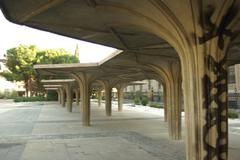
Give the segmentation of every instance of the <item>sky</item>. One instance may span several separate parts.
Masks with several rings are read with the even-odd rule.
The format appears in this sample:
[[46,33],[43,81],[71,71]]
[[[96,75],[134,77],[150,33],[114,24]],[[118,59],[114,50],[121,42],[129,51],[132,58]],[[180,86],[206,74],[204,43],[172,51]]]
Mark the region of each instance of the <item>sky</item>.
[[38,46],[38,48],[42,49],[51,48],[63,48],[68,51],[72,52],[74,54],[75,49],[77,44],[78,45],[80,56],[80,61],[81,63],[85,63],[98,62],[105,58],[115,51],[116,49],[82,41],[70,38],[39,30],[24,26],[19,25],[12,23],[7,20],[6,19],[0,9],[0,58],[3,58],[3,55],[7,52],[5,51],[11,48],[16,47],[20,44],[29,45],[31,45],[30,44]]

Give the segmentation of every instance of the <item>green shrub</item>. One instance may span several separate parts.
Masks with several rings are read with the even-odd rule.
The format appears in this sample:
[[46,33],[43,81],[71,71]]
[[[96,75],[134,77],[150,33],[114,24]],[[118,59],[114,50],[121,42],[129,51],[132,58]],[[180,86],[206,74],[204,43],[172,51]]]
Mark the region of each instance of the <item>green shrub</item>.
[[229,111],[228,114],[228,118],[230,118],[234,119],[239,118],[239,117],[238,113],[233,111]]
[[18,97],[14,98],[14,102],[29,102],[42,101],[46,101],[47,99],[47,98],[39,96],[37,97]]
[[144,106],[146,106],[148,104],[148,100],[149,101],[147,97],[143,97],[141,100],[141,104]]
[[141,103],[141,102],[140,98],[136,97],[134,99],[134,104],[136,105],[140,105]]
[[150,107],[157,108],[163,108],[165,107],[160,104],[151,104]]

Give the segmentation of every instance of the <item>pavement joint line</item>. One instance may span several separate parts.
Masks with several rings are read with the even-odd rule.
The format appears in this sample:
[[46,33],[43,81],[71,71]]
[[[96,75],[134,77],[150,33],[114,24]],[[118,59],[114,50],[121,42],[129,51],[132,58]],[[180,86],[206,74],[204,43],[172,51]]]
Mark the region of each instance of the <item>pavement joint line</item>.
[[128,132],[100,132],[98,133],[90,133],[72,134],[63,134],[41,135],[27,135],[9,136],[2,136],[0,139],[0,143],[3,143],[7,141],[12,141],[12,142],[20,140],[19,141],[37,140],[43,140],[60,139],[72,139],[85,138],[102,137],[111,137],[120,135],[130,133]]
[[[7,121],[3,123],[6,123],[11,124],[26,123],[34,124],[35,123],[75,123],[73,122],[77,123],[81,123],[81,120],[62,120],[46,121],[35,121],[28,120],[24,121],[13,121],[11,122]],[[105,119],[93,119],[92,122],[107,121],[111,120],[112,121],[127,121],[134,120],[132,121],[139,120],[163,120],[163,118],[161,117],[159,118],[121,118]]]

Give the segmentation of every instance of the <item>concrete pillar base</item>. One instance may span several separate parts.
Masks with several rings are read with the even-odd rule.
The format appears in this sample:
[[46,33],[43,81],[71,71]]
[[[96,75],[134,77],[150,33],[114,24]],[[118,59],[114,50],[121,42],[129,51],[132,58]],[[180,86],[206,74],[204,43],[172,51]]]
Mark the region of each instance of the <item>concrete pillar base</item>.
[[67,110],[68,112],[72,112],[72,99],[73,95],[72,97],[72,92],[70,84],[66,84],[65,87],[66,91],[66,95],[67,99],[66,97],[67,101]]
[[62,87],[60,90],[61,96],[61,103],[62,107],[65,107],[65,91]]
[[101,107],[102,97],[102,91],[100,89],[98,92],[98,106]]
[[123,110],[123,106],[124,94],[123,92],[125,85],[119,85],[119,87],[117,87],[118,93],[118,111],[122,111]]

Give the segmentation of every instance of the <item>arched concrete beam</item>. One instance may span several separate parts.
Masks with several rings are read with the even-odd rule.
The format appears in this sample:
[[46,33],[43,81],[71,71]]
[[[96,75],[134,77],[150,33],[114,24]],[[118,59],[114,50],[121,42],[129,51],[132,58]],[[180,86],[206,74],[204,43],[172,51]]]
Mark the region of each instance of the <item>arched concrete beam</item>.
[[163,80],[165,85],[164,86],[166,95],[167,107],[167,116],[169,127],[169,134],[171,138],[176,140],[181,139],[181,112],[180,97],[179,93],[181,93],[181,83],[173,77],[176,76],[171,72],[170,68],[169,70],[167,70],[158,66],[152,65],[153,64],[149,64],[147,65],[151,68],[162,77]]
[[92,80],[91,76],[86,73],[82,73],[83,72],[79,73],[71,73],[71,76],[75,78],[80,87],[81,104],[81,108],[82,124],[84,126],[90,126],[90,102],[91,88],[91,84],[93,80]]

